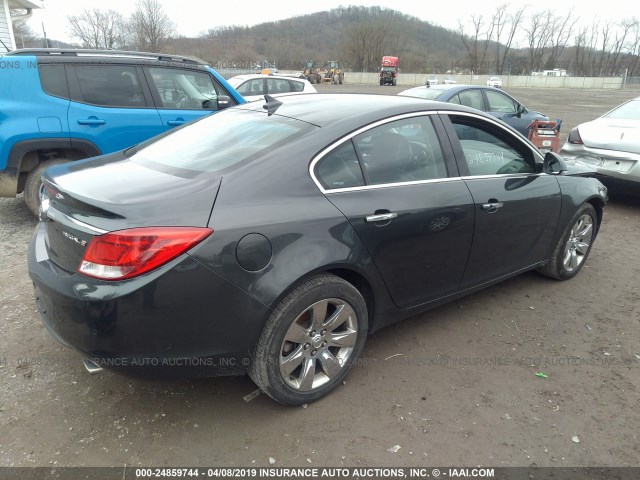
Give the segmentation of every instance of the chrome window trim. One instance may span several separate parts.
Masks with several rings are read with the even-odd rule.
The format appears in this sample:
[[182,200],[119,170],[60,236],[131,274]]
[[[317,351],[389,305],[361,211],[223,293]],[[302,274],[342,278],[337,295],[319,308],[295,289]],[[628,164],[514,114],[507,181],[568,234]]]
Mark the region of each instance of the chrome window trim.
[[492,118],[489,118],[472,113],[452,110],[436,110],[434,111],[424,111],[402,114],[380,120],[360,128],[343,137],[321,150],[311,161],[309,167],[309,173],[314,183],[323,194],[340,193],[386,188],[444,182],[459,180],[467,180],[483,178],[511,178],[546,175],[545,173],[513,174],[501,174],[478,176],[461,176],[403,182],[359,186],[343,188],[325,189],[315,174],[315,165],[330,152],[339,147],[356,136],[369,130],[388,123],[409,118],[436,115],[461,115],[488,121],[516,138],[527,147],[531,149],[538,160],[542,161],[543,157],[535,145],[516,131],[511,130]]
[[322,150],[313,158],[309,166],[309,172],[313,181],[323,194],[348,191],[352,191],[355,189],[367,189],[412,184],[445,180],[451,177],[447,177],[440,179],[433,179],[418,181],[404,182],[389,184],[363,185],[365,186],[343,188],[339,189],[325,189],[315,174],[315,165],[325,156],[330,152],[339,147],[356,136],[369,130],[388,123],[409,118],[436,115],[439,113],[435,111],[421,111],[402,114],[380,120],[360,128],[341,138]]
[[343,193],[347,192],[362,191],[384,188],[392,188],[402,186],[420,185],[425,184],[447,182],[456,180],[460,181],[463,177],[447,177],[435,179],[421,180],[404,182],[388,183],[383,184],[367,185],[356,187],[351,187],[327,190],[321,189],[324,194]]
[[46,210],[46,216],[50,219],[58,222],[64,224],[65,222],[73,224],[73,226],[84,233],[95,235],[102,235],[109,232],[107,230],[103,230],[80,221],[73,218],[51,207]]

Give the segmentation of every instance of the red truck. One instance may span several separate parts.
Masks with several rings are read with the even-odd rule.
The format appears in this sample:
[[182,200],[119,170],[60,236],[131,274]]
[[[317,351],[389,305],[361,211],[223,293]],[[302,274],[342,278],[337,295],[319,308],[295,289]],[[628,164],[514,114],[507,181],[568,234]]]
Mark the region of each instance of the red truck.
[[379,73],[380,81],[380,86],[388,84],[395,86],[397,82],[398,72],[399,72],[398,63],[398,57],[390,56],[383,56],[381,62],[380,75]]

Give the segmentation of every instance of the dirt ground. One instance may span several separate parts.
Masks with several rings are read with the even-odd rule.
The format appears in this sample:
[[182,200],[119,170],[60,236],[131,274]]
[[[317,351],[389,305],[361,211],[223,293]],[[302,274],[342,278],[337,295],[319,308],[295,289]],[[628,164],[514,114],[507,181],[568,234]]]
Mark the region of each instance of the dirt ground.
[[[587,264],[576,278],[562,283],[529,273],[382,330],[368,339],[362,358],[342,386],[326,398],[304,408],[280,406],[263,394],[247,402],[243,398],[257,389],[248,377],[162,382],[133,380],[107,372],[93,376],[84,371],[78,354],[54,341],[37,314],[26,266],[27,245],[36,224],[21,199],[0,199],[0,466],[367,466],[640,466],[640,257],[637,246],[640,238],[640,199],[614,197],[606,208],[603,225]],[[580,122],[594,118],[639,92],[513,89],[509,91],[530,108],[564,119],[563,135]],[[393,95],[402,88],[354,85],[324,86],[321,91],[366,91]]]

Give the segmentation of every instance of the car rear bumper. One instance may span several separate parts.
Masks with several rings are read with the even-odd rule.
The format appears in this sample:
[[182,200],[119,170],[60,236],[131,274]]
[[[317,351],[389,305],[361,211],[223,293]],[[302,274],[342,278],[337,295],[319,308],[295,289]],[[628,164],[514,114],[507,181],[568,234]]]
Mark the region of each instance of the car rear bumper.
[[30,243],[28,258],[29,273],[34,285],[36,304],[45,325],[56,339],[93,360],[98,366],[132,375],[158,378],[163,377],[209,376],[245,373],[250,355],[269,313],[267,307],[187,255],[145,275],[123,282],[106,282],[62,270],[48,258],[44,242],[44,229],[41,223]]
[[633,182],[640,182],[640,155],[632,153],[588,147],[583,145],[574,145],[567,142],[563,147],[560,154],[567,159],[595,168],[598,175]]

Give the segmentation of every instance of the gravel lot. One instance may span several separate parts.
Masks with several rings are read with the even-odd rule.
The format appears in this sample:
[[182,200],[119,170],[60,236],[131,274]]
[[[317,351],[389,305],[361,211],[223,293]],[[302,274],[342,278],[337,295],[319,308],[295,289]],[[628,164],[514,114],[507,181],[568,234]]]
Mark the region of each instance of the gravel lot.
[[[0,466],[189,466],[630,466],[640,466],[640,257],[636,246],[640,235],[640,199],[613,197],[606,210],[603,226],[584,270],[572,281],[558,282],[529,273],[383,330],[368,339],[361,363],[355,367],[344,385],[328,397],[305,408],[279,406],[263,394],[248,402],[242,398],[256,390],[248,377],[162,382],[132,380],[112,373],[90,376],[82,367],[79,354],[58,344],[45,329],[37,315],[26,267],[26,247],[36,224],[21,199],[0,199],[0,382]],[[513,89],[509,92],[530,108],[564,119],[563,140],[573,126],[603,113],[639,92],[594,90]],[[321,85],[320,91],[394,94],[403,88],[356,85]]]

